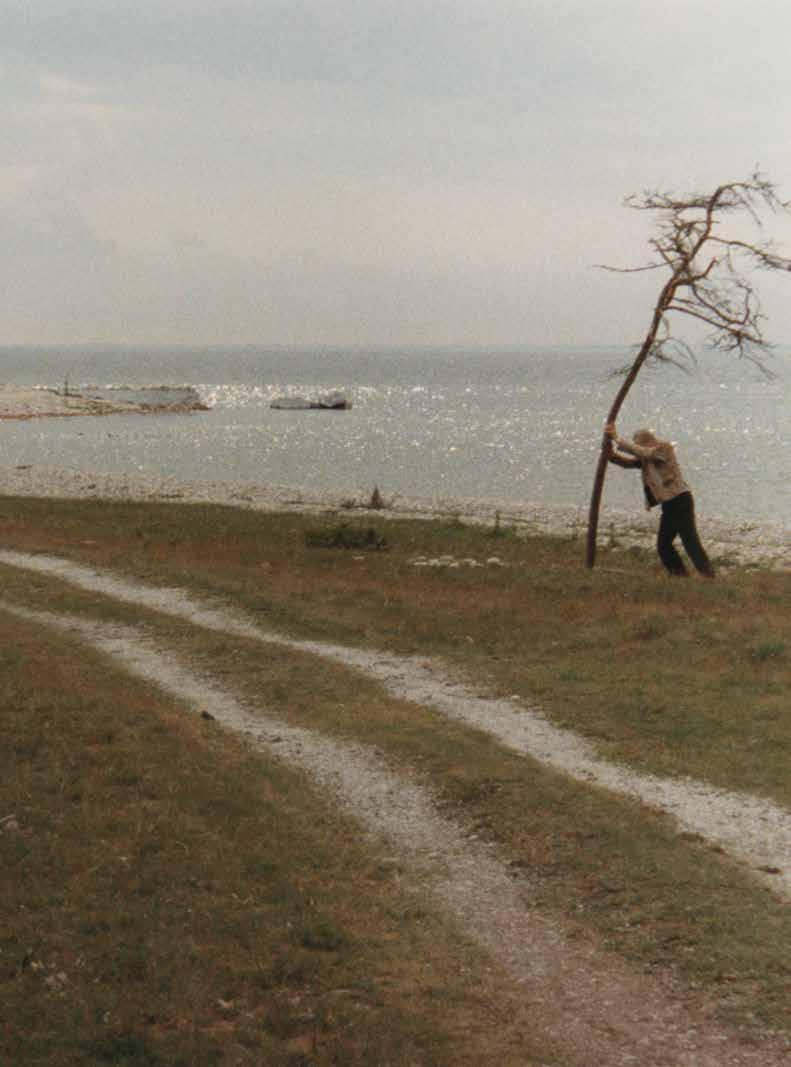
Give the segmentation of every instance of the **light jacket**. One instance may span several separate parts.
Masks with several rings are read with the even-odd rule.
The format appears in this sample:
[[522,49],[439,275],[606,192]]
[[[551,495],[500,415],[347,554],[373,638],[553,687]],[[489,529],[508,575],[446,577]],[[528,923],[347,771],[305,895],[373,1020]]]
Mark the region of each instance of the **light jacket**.
[[656,445],[644,446],[638,445],[631,441],[618,437],[615,442],[620,452],[612,452],[609,459],[621,467],[640,467],[642,476],[647,508],[672,499],[682,493],[690,490],[683,478],[673,445],[666,441],[657,441]]

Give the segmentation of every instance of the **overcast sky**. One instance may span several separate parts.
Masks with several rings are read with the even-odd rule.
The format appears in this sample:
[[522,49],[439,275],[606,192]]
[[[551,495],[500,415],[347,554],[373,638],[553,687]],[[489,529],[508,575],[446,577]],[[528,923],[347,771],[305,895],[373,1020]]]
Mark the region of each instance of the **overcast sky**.
[[[74,343],[447,344],[458,345],[632,343],[644,332],[658,285],[658,275],[614,275],[594,269],[596,263],[630,266],[647,261],[648,218],[621,206],[625,195],[652,187],[688,193],[749,175],[757,164],[791,198],[791,3],[784,0],[337,0],[0,0],[2,325],[0,343]],[[791,343],[791,277],[760,278],[771,339]],[[791,225],[779,218],[770,229],[791,254]]]

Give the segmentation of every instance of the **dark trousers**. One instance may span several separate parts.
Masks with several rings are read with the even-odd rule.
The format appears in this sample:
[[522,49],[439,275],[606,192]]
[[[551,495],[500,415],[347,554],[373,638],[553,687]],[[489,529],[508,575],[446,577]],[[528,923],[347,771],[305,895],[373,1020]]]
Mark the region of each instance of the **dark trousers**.
[[674,576],[686,576],[688,571],[674,544],[675,538],[679,536],[690,559],[699,572],[708,577],[714,577],[714,569],[700,541],[695,522],[694,500],[691,493],[687,491],[661,504],[662,512],[657,541],[657,550],[664,567]]

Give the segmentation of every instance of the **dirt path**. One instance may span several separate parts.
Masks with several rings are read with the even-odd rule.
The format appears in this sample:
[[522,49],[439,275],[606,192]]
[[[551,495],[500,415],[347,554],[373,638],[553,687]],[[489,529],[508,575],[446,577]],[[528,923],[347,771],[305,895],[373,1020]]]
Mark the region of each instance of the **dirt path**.
[[[167,655],[138,629],[3,607],[45,625],[68,630],[117,660],[124,668],[156,684],[197,711],[206,711],[275,758],[302,769],[372,833],[386,837],[411,875],[513,979],[525,1001],[532,1005],[536,1031],[561,1050],[567,1067],[590,1067],[640,1063],[646,1067],[774,1067],[789,1063],[791,1044],[770,1034],[758,1043],[745,1043],[740,1034],[718,1025],[704,1008],[686,1005],[681,991],[665,981],[632,969],[620,958],[569,939],[560,925],[551,923],[530,908],[528,882],[520,881],[498,861],[492,848],[467,838],[457,825],[437,811],[430,793],[407,772],[396,774],[367,746],[336,741],[286,723],[265,708],[245,705],[208,677]],[[436,704],[443,695],[451,702],[480,700],[464,688],[434,679],[425,663],[322,645],[277,638],[221,610],[200,605],[179,590],[152,589],[61,560],[1,552],[0,561],[50,573],[97,592],[188,619],[196,625],[285,644],[338,659],[387,679],[389,687],[420,684]],[[514,705],[502,701],[514,719]],[[412,688],[410,700],[421,695]]]
[[743,863],[778,895],[791,902],[791,813],[770,801],[747,794],[722,790],[692,779],[667,779],[639,773],[597,757],[592,744],[572,731],[553,726],[537,709],[514,699],[495,699],[481,696],[449,676],[425,658],[401,656],[318,642],[295,640],[261,628],[231,612],[198,601],[182,590],[145,586],[59,558],[0,550],[0,563],[41,572],[122,601],[178,617],[208,629],[277,644],[333,660],[378,679],[392,696],[435,710],[493,736],[511,750],[527,755],[584,783],[595,784],[632,797],[673,817],[680,832],[696,833]]
[[4,606],[21,617],[74,633],[121,663],[123,667],[243,735],[272,756],[304,770],[370,831],[387,838],[417,882],[518,982],[521,995],[532,1005],[536,1028],[548,1042],[563,1050],[567,1064],[574,1066],[640,1064],[646,1067],[777,1067],[787,1062],[788,1046],[770,1037],[759,1046],[742,1044],[739,1035],[691,1013],[670,985],[630,969],[621,959],[568,940],[561,928],[532,912],[524,889],[486,847],[465,837],[458,827],[435,810],[430,793],[404,775],[396,775],[364,746],[334,741],[242,705],[228,692],[156,649],[137,630]]

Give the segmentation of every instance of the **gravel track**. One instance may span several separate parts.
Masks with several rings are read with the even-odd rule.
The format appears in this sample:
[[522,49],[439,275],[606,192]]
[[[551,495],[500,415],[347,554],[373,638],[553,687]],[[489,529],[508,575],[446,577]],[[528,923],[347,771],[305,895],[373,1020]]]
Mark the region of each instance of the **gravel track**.
[[330,659],[377,679],[392,696],[432,709],[486,733],[511,750],[530,757],[583,783],[593,784],[636,799],[673,817],[679,832],[696,833],[740,861],[782,898],[791,901],[791,812],[769,801],[746,793],[726,791],[692,779],[669,779],[640,773],[598,757],[592,745],[578,734],[552,725],[539,710],[515,699],[487,698],[451,678],[427,659],[375,652],[320,642],[295,640],[261,628],[229,611],[199,601],[182,590],[146,586],[57,557],[36,556],[0,549],[0,563],[48,574],[90,591],[181,618],[211,630],[276,644]]
[[[341,742],[290,725],[263,709],[242,704],[229,692],[158,648],[139,629],[26,610],[5,603],[2,608],[39,624],[71,632],[119,662],[124,669],[153,683],[197,711],[207,712],[275,758],[302,769],[372,833],[385,836],[418,885],[424,888],[516,982],[520,995],[531,1007],[531,1026],[561,1052],[567,1067],[638,1065],[645,1067],[778,1067],[789,1062],[791,1046],[780,1034],[744,1042],[741,1035],[714,1023],[704,1009],[691,1010],[667,981],[635,971],[617,957],[569,939],[561,927],[532,912],[525,888],[495,857],[491,848],[466,837],[454,823],[437,812],[430,793],[408,772],[396,775],[374,752],[362,745]],[[159,611],[185,604],[184,594],[170,590],[150,590],[104,576],[90,585],[85,569],[58,560],[61,577],[81,578],[80,585],[111,595],[110,588],[138,594],[136,602],[152,608],[154,596],[160,597]],[[212,610],[205,615],[215,623],[224,617]],[[198,609],[197,624],[208,625]]]

